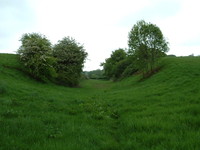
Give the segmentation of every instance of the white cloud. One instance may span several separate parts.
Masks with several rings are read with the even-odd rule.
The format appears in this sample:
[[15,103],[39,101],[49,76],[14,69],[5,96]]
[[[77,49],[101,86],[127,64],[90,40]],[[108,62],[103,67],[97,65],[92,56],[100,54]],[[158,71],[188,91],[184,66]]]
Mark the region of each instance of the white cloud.
[[158,20],[157,22],[158,26],[160,26],[164,34],[168,39],[170,43],[170,47],[171,49],[169,53],[171,53],[175,54],[179,56],[184,55],[188,55],[192,53],[199,55],[200,53],[200,45],[198,47],[195,43],[195,45],[191,44],[198,41],[200,43],[200,30],[199,25],[200,27],[200,21],[198,20],[200,12],[200,11],[199,7],[200,3],[198,0],[183,0],[181,3],[181,8],[178,13],[172,16],[167,17],[169,18],[165,18],[162,20]]

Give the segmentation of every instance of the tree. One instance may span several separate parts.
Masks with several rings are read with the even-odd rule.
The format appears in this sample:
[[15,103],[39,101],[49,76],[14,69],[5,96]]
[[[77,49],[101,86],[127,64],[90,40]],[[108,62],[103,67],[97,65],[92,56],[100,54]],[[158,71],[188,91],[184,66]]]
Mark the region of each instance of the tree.
[[82,70],[84,62],[87,56],[87,54],[84,49],[83,46],[76,42],[75,39],[74,39],[70,37],[65,37],[56,44],[53,48],[53,55],[56,59],[57,64],[56,65],[56,70],[58,75],[57,79],[60,84],[71,86],[75,86],[78,85]]
[[127,55],[125,51],[126,50],[124,50],[120,48],[121,49],[118,49],[112,52],[111,56],[104,61],[106,62],[102,64],[104,71],[104,73],[107,78],[112,79],[110,78],[114,79],[118,78],[120,76],[119,73],[122,73],[118,71],[121,70],[119,67],[123,66],[121,64],[118,68],[117,66],[118,63],[123,60],[126,59],[126,55]]
[[20,40],[22,43],[22,44],[18,50],[18,54],[20,55],[20,59],[24,65],[28,70],[28,73],[36,79],[43,81],[47,81],[47,79],[50,79],[56,76],[56,74],[55,70],[53,66],[55,62],[55,60],[52,56],[52,49],[50,41],[43,35],[36,33],[32,33],[28,34],[24,34]]
[[128,42],[129,48],[129,52],[128,50],[129,55],[135,55],[138,63],[139,68],[143,71],[143,75],[150,67],[151,71],[152,71],[157,63],[159,58],[165,55],[169,48],[168,47],[168,41],[167,43],[161,31],[158,26],[155,25],[150,23],[146,23],[143,19],[135,24],[129,33],[129,38]]

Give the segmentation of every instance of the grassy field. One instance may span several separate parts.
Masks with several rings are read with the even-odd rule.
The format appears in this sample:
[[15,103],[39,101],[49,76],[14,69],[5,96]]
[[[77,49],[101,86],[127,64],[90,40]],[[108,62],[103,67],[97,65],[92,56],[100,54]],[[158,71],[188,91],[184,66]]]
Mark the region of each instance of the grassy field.
[[145,80],[141,81],[139,75],[131,77],[119,82],[114,83],[110,81],[88,80],[81,82],[80,88],[69,88],[49,83],[48,84],[40,83],[32,79],[23,72],[16,55],[6,54],[0,54],[0,150],[100,150],[144,150],[148,149],[153,150],[200,150],[200,57],[164,58],[162,61],[163,67],[158,73]]

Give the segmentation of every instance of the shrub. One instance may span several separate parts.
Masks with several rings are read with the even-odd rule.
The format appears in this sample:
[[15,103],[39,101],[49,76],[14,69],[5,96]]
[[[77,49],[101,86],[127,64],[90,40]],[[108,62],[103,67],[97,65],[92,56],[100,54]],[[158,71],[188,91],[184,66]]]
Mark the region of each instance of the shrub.
[[137,65],[133,63],[130,64],[130,65],[126,67],[126,68],[122,74],[122,78],[128,77],[132,75],[138,71],[139,70]]
[[115,80],[122,78],[122,75],[125,70],[126,70],[127,66],[131,65],[130,64],[130,60],[129,62],[128,58],[125,59],[117,63],[115,67],[114,76]]
[[57,62],[55,67],[58,75],[57,80],[59,84],[61,84],[69,86],[74,86],[78,85],[79,81],[80,77],[81,79],[81,74],[84,62],[87,56],[87,54],[84,49],[83,46],[76,42],[75,39],[69,37],[65,37],[56,44],[53,48],[53,55],[56,59]]
[[19,56],[20,54],[20,59],[21,61],[28,70],[28,72],[30,75],[36,79],[43,81],[47,81],[47,79],[51,79],[57,75],[53,66],[55,62],[55,60],[52,56],[52,49],[50,41],[44,36],[40,34],[36,33],[32,33],[30,34],[24,34],[20,40],[22,43],[18,51]]
[[105,60],[105,63],[100,64],[103,66],[104,74],[108,79],[113,79],[115,80],[119,75],[120,77],[119,71],[121,70],[121,66],[116,67],[118,66],[117,65],[119,62],[124,60],[125,58],[126,60],[127,55],[124,49],[119,48],[119,49],[116,50],[112,52],[111,56]]

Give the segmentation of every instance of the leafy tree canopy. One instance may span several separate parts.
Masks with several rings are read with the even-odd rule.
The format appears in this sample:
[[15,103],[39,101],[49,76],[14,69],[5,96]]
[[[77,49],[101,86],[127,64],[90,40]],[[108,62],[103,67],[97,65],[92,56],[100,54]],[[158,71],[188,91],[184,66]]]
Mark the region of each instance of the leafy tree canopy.
[[53,55],[56,59],[57,60],[56,71],[57,69],[59,83],[72,86],[76,86],[78,84],[79,78],[80,78],[84,62],[87,56],[87,54],[84,49],[83,46],[76,42],[75,39],[74,39],[70,37],[65,37],[56,44],[53,48]]
[[159,27],[151,23],[148,23],[143,20],[141,20],[135,24],[129,33],[129,38],[128,42],[129,48],[129,52],[128,50],[129,55],[136,55],[138,60],[138,64],[143,71],[148,70],[149,68],[153,69],[159,58],[163,56],[168,50],[168,41],[167,43]]

